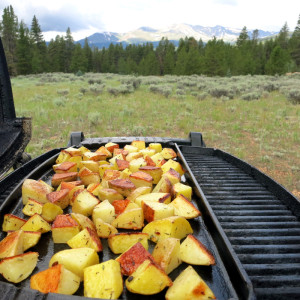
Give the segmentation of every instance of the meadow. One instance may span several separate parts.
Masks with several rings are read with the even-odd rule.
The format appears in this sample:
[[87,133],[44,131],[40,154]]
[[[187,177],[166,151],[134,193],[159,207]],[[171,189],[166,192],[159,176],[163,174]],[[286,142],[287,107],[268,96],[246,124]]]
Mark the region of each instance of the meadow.
[[117,136],[155,136],[181,138],[187,138],[190,131],[198,131],[202,133],[207,146],[222,149],[250,163],[270,176],[300,198],[300,74],[292,74],[288,76],[246,76],[224,77],[188,76],[168,76],[160,77],[150,76],[140,77],[111,74],[84,74],[47,73],[35,75],[19,76],[11,79],[17,117],[32,117],[32,137],[26,151],[35,157],[53,148],[66,147],[71,131],[83,131],[86,137]]

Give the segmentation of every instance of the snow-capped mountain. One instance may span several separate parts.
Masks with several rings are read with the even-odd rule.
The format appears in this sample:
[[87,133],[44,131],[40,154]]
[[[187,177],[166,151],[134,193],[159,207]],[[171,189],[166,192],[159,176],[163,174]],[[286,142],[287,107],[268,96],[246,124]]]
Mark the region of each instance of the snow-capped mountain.
[[[234,43],[243,29],[240,29],[225,27],[219,25],[212,27],[207,27],[199,25],[179,24],[174,24],[165,28],[157,29],[149,27],[141,27],[135,30],[124,33],[118,33],[108,32],[96,33],[88,37],[89,46],[95,46],[99,48],[108,47],[110,43],[114,44],[119,43],[128,44],[133,43],[137,44],[149,42],[156,44],[164,37],[177,44],[180,38],[190,37],[194,37],[197,41],[201,39],[204,43],[215,37],[221,39],[225,42]],[[272,32],[259,30],[259,38],[265,38],[277,34],[277,32]],[[251,39],[253,30],[248,30],[248,33]],[[84,45],[84,40],[81,40],[77,42]]]

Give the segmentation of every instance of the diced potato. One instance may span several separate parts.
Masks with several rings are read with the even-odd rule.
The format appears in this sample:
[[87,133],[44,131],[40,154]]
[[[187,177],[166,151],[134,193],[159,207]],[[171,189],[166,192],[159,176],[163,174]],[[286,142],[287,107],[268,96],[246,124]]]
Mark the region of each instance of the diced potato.
[[166,177],[161,177],[160,181],[158,183],[153,190],[153,193],[168,193],[172,194],[173,190],[172,189],[172,184],[170,180]]
[[87,186],[87,190],[93,194],[94,196],[98,197],[99,190],[103,188],[101,184],[99,183],[92,183]]
[[113,151],[113,156],[115,156],[119,154],[122,154],[124,160],[125,158],[126,160],[126,156],[130,153],[129,152],[123,149],[115,148]]
[[140,196],[135,199],[135,203],[141,206],[142,201],[154,201],[167,204],[170,203],[171,199],[171,195],[168,193],[148,193],[150,194],[145,194]]
[[92,214],[92,219],[95,220],[98,218],[100,218],[105,222],[111,224],[115,218],[115,209],[113,205],[107,200],[104,200],[104,201],[95,206],[93,211]]
[[130,168],[128,168],[124,169],[121,173],[121,179],[129,179],[130,174],[133,173],[128,169]]
[[112,252],[116,254],[122,253],[126,251],[131,247],[137,243],[141,243],[143,247],[147,250],[148,250],[148,234],[139,232],[129,232],[127,233],[119,233],[113,234],[108,237],[108,245]]
[[45,203],[42,208],[42,212],[41,216],[48,222],[53,222],[57,215],[63,214],[63,210],[58,205],[51,203]]
[[91,161],[99,161],[106,160],[107,156],[105,153],[97,152],[93,152],[87,151],[87,152],[82,153],[83,161],[93,160]]
[[204,281],[197,273],[192,266],[188,266],[175,280],[172,286],[167,290],[166,295],[166,300],[179,300],[189,299],[194,300],[198,299],[202,300],[207,299],[217,299],[212,291]]
[[62,183],[60,182],[65,182],[76,181],[77,179],[78,173],[76,172],[70,172],[66,173],[57,173],[53,175],[51,182],[52,186],[55,187],[59,186]]
[[106,169],[103,175],[103,180],[107,181],[107,182],[112,180],[119,179],[121,176],[121,172],[115,169]]
[[122,195],[114,189],[112,188],[103,188],[98,191],[98,196],[101,201],[107,200],[111,203],[115,200],[119,200],[124,198],[123,195]]
[[106,299],[118,299],[122,293],[123,289],[123,281],[120,268],[120,263],[112,259],[107,261],[100,264],[88,267],[84,271],[84,296],[87,297]]
[[[180,174],[181,177],[184,173],[184,171],[180,163],[171,159],[170,159],[161,167],[163,171],[163,173],[167,172],[170,168],[172,168]],[[153,157],[152,158],[153,160]]]
[[116,217],[125,211],[125,210],[129,204],[130,202],[130,201],[126,199],[124,200],[114,200],[112,203],[113,206],[115,211],[115,217]]
[[145,148],[147,149],[142,149],[141,148],[140,153],[142,153],[145,159],[145,156],[151,157],[152,156],[157,152],[153,149]]
[[68,162],[72,162],[76,163],[77,167],[77,171],[80,167],[80,165],[82,161],[82,155],[75,155],[77,156],[73,156],[67,159]]
[[31,217],[27,221],[21,228],[24,231],[38,231],[42,233],[45,233],[51,230],[51,227],[49,223],[39,215],[37,214],[36,214]]
[[0,241],[0,259],[2,258],[14,256],[18,255],[23,253],[23,232],[22,230],[18,230],[11,233],[4,238],[4,239]]
[[37,213],[37,214],[41,214],[42,212],[42,210],[43,204],[35,200],[29,198],[28,201],[24,207],[22,211],[24,215],[31,216],[32,216]]
[[47,193],[47,198],[49,202],[61,207],[61,209],[65,209],[69,204],[70,203],[69,194],[69,190],[67,189],[62,189],[59,191],[55,191],[48,194]]
[[96,228],[92,220],[86,216],[83,215],[79,213],[75,213],[73,212],[72,211],[71,216],[80,226],[80,230],[84,229],[85,228],[89,228],[95,231],[96,229]]
[[131,202],[135,202],[136,198],[142,195],[149,194],[151,191],[151,187],[140,187],[136,189],[128,196],[127,195],[127,199],[131,201]]
[[200,211],[194,206],[194,204],[185,197],[182,195],[180,194],[168,205],[171,206],[174,208],[174,215],[186,217],[184,218],[189,219],[195,218],[201,215]]
[[145,220],[147,220],[147,222],[151,222],[155,220],[160,220],[174,215],[174,208],[166,204],[154,201],[148,201],[150,200],[146,201],[142,201],[142,207],[144,215]]
[[130,145],[125,145],[124,147],[124,151],[125,150],[129,152],[127,153],[138,152],[138,148],[134,146]]
[[145,167],[140,167],[139,170],[144,172],[150,175],[153,179],[153,184],[157,184],[160,180],[162,175],[162,171],[160,167],[152,166],[143,166]]
[[139,171],[139,168],[147,165],[147,163],[143,157],[139,157],[141,158],[133,159],[134,160],[130,161],[130,165],[129,168],[132,173]]
[[185,218],[178,216],[173,216],[161,220],[153,221],[149,223],[143,228],[142,232],[148,233],[151,241],[156,242],[171,237],[181,239],[185,237],[189,234],[193,233],[193,230],[189,222]]
[[82,192],[85,188],[84,185],[78,185],[80,186],[76,186],[71,190],[69,192],[70,205],[72,206],[75,199],[78,194]]
[[142,208],[138,207],[140,208],[134,208],[129,210],[125,210],[124,212],[117,216],[115,220],[112,223],[113,226],[117,228],[128,229],[132,229],[137,230],[143,228],[144,224],[144,217]]
[[96,161],[90,160],[86,160],[81,162],[82,166],[88,169],[93,173],[99,173],[99,163]]
[[173,159],[177,157],[177,155],[175,151],[171,148],[163,148],[161,153],[164,158],[164,159],[168,160],[166,159]]
[[135,185],[128,179],[117,179],[109,181],[109,187],[116,190],[119,193],[125,197],[129,196],[132,191],[136,189]]
[[125,161],[123,155],[121,154],[117,154],[119,155],[113,156],[110,160],[109,158],[109,162],[110,164],[115,166],[116,168],[117,166],[116,160],[117,162],[117,160],[124,161]]
[[23,250],[24,252],[30,248],[36,245],[39,241],[41,237],[41,232],[35,231],[23,231]]
[[28,277],[33,271],[37,264],[39,255],[38,252],[28,252],[28,253],[16,255],[16,256],[5,258],[2,259],[0,263],[0,272],[7,281],[15,283],[18,283],[22,281]]
[[53,189],[52,187],[39,181],[38,181],[31,179],[25,179],[25,180],[22,186],[22,200],[24,205],[26,204],[29,198],[30,198],[42,203],[47,203],[48,201],[46,195],[54,190]]
[[138,151],[146,148],[145,141],[137,140],[136,141],[132,141],[131,145],[137,148],[138,150]]
[[157,152],[155,153],[160,153],[162,150],[162,145],[159,143],[150,143],[148,147],[150,148],[148,149],[153,149]]
[[79,148],[77,149],[80,150],[81,154],[82,154],[89,151],[89,149],[83,146],[82,146]]
[[189,186],[181,183],[177,183],[173,186],[173,190],[175,197],[176,197],[181,194],[182,195],[187,198],[187,199],[191,201],[192,197],[192,188]]
[[156,167],[156,163],[154,162],[150,156],[146,155],[145,154],[144,158],[147,164],[146,166],[149,166]]
[[99,200],[91,193],[86,190],[82,190],[81,192],[77,194],[75,198],[73,203],[72,210],[73,212],[82,214],[86,216],[90,216],[91,215],[94,208],[99,202]]
[[115,166],[107,163],[105,164],[101,164],[99,167],[99,171],[98,169],[100,177],[103,178],[104,174],[106,170],[114,170],[115,168]]
[[132,181],[136,188],[145,186],[148,187],[152,188],[153,179],[152,176],[145,172],[141,171],[139,171],[132,173],[129,177],[130,181]]
[[80,177],[81,180],[84,185],[87,186],[91,184],[96,184],[100,183],[100,178],[101,180],[99,173],[97,172],[93,172],[89,174],[82,174]]
[[53,266],[32,276],[30,280],[30,287],[43,293],[57,293],[61,294],[70,295],[74,294],[78,290],[80,283],[80,279],[77,275],[70,271],[64,266],[61,264],[57,264]]
[[114,149],[118,149],[119,147],[119,145],[115,143],[111,142],[110,142],[106,144],[105,147],[109,152],[113,153],[114,151]]
[[116,160],[116,164],[119,171],[122,171],[129,168],[129,162],[125,160],[117,159]]
[[160,240],[156,245],[152,253],[152,255],[156,263],[168,274],[170,273],[180,265],[182,261],[180,257],[180,240],[175,238],[169,237],[171,238],[163,239],[165,240]]
[[164,160],[164,159],[161,153],[158,153],[154,154],[152,157],[151,155],[151,159],[156,165],[157,167],[159,163]]
[[98,218],[94,220],[94,222],[96,227],[97,235],[101,238],[108,238],[111,234],[115,234],[119,232],[118,231],[115,227],[108,223],[104,222],[101,218]]
[[181,177],[179,173],[172,168],[171,168],[161,176],[166,177],[170,180],[170,181],[172,185],[176,184],[176,183],[180,182]]
[[56,164],[60,164],[68,160],[71,156],[71,155],[64,150],[62,150],[59,154],[56,160]]
[[188,235],[186,239],[184,240],[180,246],[180,256],[183,261],[189,264],[198,265],[213,265],[215,264],[215,260],[211,252],[198,240],[193,236],[192,235]]
[[143,158],[143,154],[140,152],[133,152],[129,153],[126,157],[126,161],[129,162],[129,165],[131,161],[139,158]]
[[69,147],[64,150],[62,150],[69,154],[71,155],[69,156],[80,156],[82,154],[81,150],[73,147]]
[[26,220],[12,214],[5,214],[4,216],[4,220],[2,225],[2,229],[4,232],[13,231],[19,230],[26,222]]
[[130,276],[126,279],[125,284],[127,288],[130,292],[145,295],[151,295],[156,294],[160,292],[165,288],[172,285],[172,281],[171,280],[162,269],[161,269],[154,263],[147,258]]
[[112,152],[109,151],[105,146],[101,146],[100,148],[95,151],[98,152],[105,154],[107,157],[108,158],[112,157]]
[[72,162],[67,161],[60,164],[53,165],[53,170],[57,173],[75,172],[77,172],[77,164],[78,163]]
[[142,263],[147,259],[154,261],[154,259],[152,256],[144,247],[140,242],[137,242],[131,247],[126,251],[123,253],[118,257],[115,259],[120,263],[121,269],[121,273],[126,276],[130,276],[138,267],[141,263]]
[[66,269],[79,276],[81,282],[83,279],[83,273],[85,268],[99,263],[99,257],[97,253],[94,249],[88,248],[77,248],[75,249],[68,249],[60,251],[54,254],[50,260],[49,267],[51,267],[56,263],[64,265]]
[[103,248],[100,240],[96,232],[96,231],[93,230],[87,227],[74,236],[69,240],[68,239],[67,244],[72,248],[85,248],[83,247],[91,248],[98,252],[103,250]]
[[69,240],[80,232],[79,225],[70,215],[58,215],[54,221],[52,225],[52,234],[53,242],[56,243],[67,243]]

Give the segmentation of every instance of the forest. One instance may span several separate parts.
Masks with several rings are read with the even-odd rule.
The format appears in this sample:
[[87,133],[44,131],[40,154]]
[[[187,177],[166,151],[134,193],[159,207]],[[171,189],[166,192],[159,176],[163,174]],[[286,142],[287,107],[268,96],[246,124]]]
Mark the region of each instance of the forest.
[[226,76],[249,75],[280,75],[290,72],[300,71],[300,15],[295,30],[291,31],[285,22],[278,35],[273,38],[263,40],[259,38],[258,30],[255,30],[250,39],[246,25],[241,31],[235,43],[231,44],[219,39],[213,38],[206,43],[201,40],[197,41],[192,37],[187,37],[179,41],[178,48],[167,39],[163,37],[155,49],[152,43],[123,45],[119,44],[112,44],[107,48],[90,47],[86,38],[83,47],[73,39],[71,29],[67,28],[65,35],[58,35],[48,43],[44,40],[43,33],[36,16],[34,14],[30,28],[23,21],[19,22],[12,6],[4,8],[0,24],[0,34],[5,52],[9,70],[11,76],[56,72],[73,73],[78,75],[88,72],[126,74],[143,75],[187,75]]

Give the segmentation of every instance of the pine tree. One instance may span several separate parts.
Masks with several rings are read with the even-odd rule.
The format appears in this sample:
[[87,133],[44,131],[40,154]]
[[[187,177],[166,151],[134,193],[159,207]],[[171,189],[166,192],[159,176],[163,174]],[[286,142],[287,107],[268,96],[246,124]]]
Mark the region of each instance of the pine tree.
[[290,53],[296,65],[298,71],[300,71],[300,14],[299,17],[297,24],[291,37],[289,43]]
[[84,54],[86,64],[85,71],[90,72],[91,72],[93,68],[92,51],[88,43],[88,39],[86,37],[85,40],[83,48],[83,56]]
[[287,23],[285,23],[283,27],[281,29],[278,35],[277,40],[277,41],[279,45],[282,49],[286,49],[288,48],[289,36],[289,29]]
[[17,17],[14,13],[14,9],[11,5],[5,8],[4,7],[2,18],[1,26],[1,30],[0,32],[5,53],[8,67],[8,70],[11,75],[16,75],[17,73],[17,67],[16,48],[18,32],[18,21]]
[[71,65],[72,56],[74,51],[75,46],[73,37],[72,36],[70,28],[68,27],[66,32],[65,41],[65,60],[64,67],[65,65],[64,72],[68,72],[67,73],[71,71],[70,67]]
[[289,61],[290,61],[289,56],[287,50],[283,49],[279,46],[276,46],[272,51],[270,58],[266,64],[266,74],[273,75],[277,74],[281,75],[285,73],[286,73]]
[[83,50],[80,44],[76,44],[75,47],[71,61],[71,65],[70,66],[71,72],[76,73],[79,71],[84,72],[88,71],[87,70],[87,63],[86,58],[83,52]]

